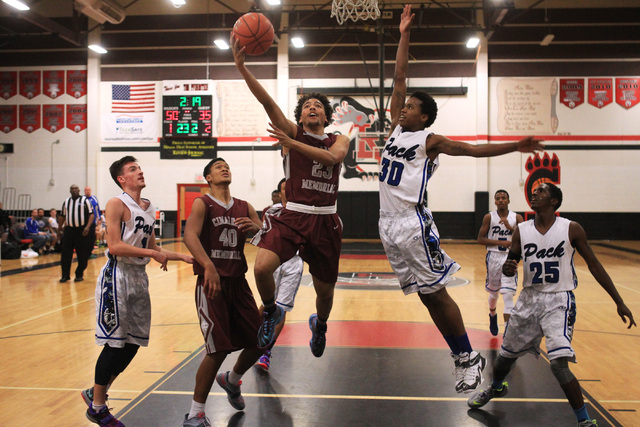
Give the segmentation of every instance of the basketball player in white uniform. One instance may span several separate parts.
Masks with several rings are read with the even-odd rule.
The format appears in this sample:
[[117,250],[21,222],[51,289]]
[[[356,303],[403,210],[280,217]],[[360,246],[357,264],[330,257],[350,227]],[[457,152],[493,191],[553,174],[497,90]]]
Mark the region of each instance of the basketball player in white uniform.
[[401,18],[400,28],[401,36],[398,48],[391,105],[392,131],[381,154],[380,187],[380,210],[379,231],[388,259],[398,278],[405,294],[417,293],[449,346],[454,360],[457,392],[470,392],[482,382],[482,370],[486,363],[485,359],[471,347],[459,308],[447,292],[446,286],[451,277],[461,267],[440,248],[440,239],[430,211],[426,206],[425,197],[428,181],[438,167],[440,154],[460,156],[483,157],[495,156],[516,151],[529,152],[543,148],[539,140],[529,137],[513,143],[473,145],[458,141],[454,141],[426,130],[435,121],[438,107],[431,96],[421,91],[416,92],[406,99],[410,27],[415,15],[411,13],[411,5],[406,5]]
[[[276,287],[275,292],[276,303],[284,312],[282,319],[275,329],[275,337],[273,342],[259,359],[256,366],[265,371],[269,371],[271,356],[271,351],[285,324],[286,318],[286,314],[293,309],[296,295],[300,285],[304,266],[304,262],[298,253],[295,256],[279,266],[273,274]],[[268,228],[270,225],[270,217],[275,216],[279,216],[287,202],[286,195],[286,179],[284,178],[278,183],[280,203],[276,203],[269,208],[263,215],[263,228]]]
[[531,199],[531,207],[536,213],[535,218],[518,225],[514,233],[508,258],[502,269],[506,275],[515,275],[518,259],[523,258],[523,289],[512,312],[499,355],[495,361],[493,384],[488,389],[478,392],[467,401],[470,408],[479,408],[495,397],[505,396],[509,388],[505,379],[516,358],[530,352],[539,355],[541,340],[544,336],[551,370],[558,381],[573,409],[580,427],[595,426],[597,422],[589,418],[578,381],[567,366],[569,361],[575,362],[575,353],[571,344],[576,316],[576,309],[573,291],[577,286],[573,257],[576,250],[584,259],[592,275],[616,303],[618,314],[626,324],[629,318],[629,328],[636,325],[632,314],[623,301],[611,279],[589,246],[584,229],[576,222],[555,215],[562,202],[562,191],[552,183],[543,183],[534,189]]
[[169,251],[157,246],[154,233],[155,211],[149,200],[141,198],[141,191],[146,186],[142,170],[133,156],[125,156],[111,165],[110,171],[115,183],[123,189],[124,193],[109,200],[105,210],[107,230],[107,262],[99,274],[96,290],[96,344],[104,346],[95,367],[95,385],[81,393],[88,407],[86,415],[90,421],[100,425],[123,426],[121,422],[114,418],[106,404],[106,394],[113,381],[130,363],[140,346],[147,346],[150,332],[151,310],[147,276],[145,267],[152,257],[166,272],[168,260],[181,260],[188,263],[193,263],[193,256]]
[[508,192],[502,189],[495,192],[494,201],[497,209],[485,215],[477,239],[478,243],[487,247],[486,263],[487,272],[485,286],[489,296],[488,300],[490,312],[490,331],[495,337],[499,331],[496,309],[498,297],[498,293],[503,294],[504,307],[503,314],[506,325],[514,304],[514,299],[517,286],[517,274],[511,277],[505,276],[502,272],[502,266],[506,260],[509,248],[511,244],[511,238],[516,225],[524,221],[522,216],[508,209],[510,200]]

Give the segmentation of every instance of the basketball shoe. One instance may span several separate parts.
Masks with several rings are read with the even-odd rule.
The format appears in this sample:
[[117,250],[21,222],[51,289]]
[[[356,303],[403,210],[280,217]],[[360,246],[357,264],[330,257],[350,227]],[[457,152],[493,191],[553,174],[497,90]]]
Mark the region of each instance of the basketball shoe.
[[280,307],[276,305],[276,310],[269,316],[267,312],[263,310],[263,322],[259,329],[258,334],[258,349],[265,349],[269,347],[275,340],[275,331],[276,327],[280,322],[284,315],[284,310]]
[[[93,402],[94,394],[94,388],[92,387],[90,388],[82,391],[81,394],[82,397],[87,406],[91,406],[89,405]],[[105,398],[105,401],[108,401],[108,393]]]
[[256,362],[256,366],[266,372],[269,370],[270,364],[271,351],[267,350],[259,359],[257,363]]
[[232,407],[238,410],[243,410],[245,407],[245,402],[243,396],[242,398],[240,387],[243,381],[241,381],[235,386],[229,383],[228,380],[229,371],[220,373],[216,376],[216,382],[226,391],[228,396],[228,400]]
[[461,393],[463,389],[464,382],[464,378],[465,370],[460,360],[460,356],[452,353],[450,354],[454,361],[454,366],[455,364],[454,370],[452,373],[455,377],[455,388],[456,392]]
[[91,403],[86,412],[86,416],[88,420],[100,426],[115,427],[125,427],[125,425],[114,417],[110,412],[108,407],[104,406],[103,408],[96,412],[93,407]]
[[493,336],[497,336],[499,332],[498,322],[497,317],[497,313],[493,315],[489,314],[490,320],[490,332]]
[[324,327],[323,327],[318,324],[318,317],[315,313],[310,316],[309,321],[309,326],[312,332],[312,337],[310,341],[310,346],[312,354],[316,357],[321,357],[325,349],[326,343],[326,323]]
[[459,391],[456,387],[457,392],[471,393],[474,390],[483,382],[483,374],[482,372],[486,365],[486,359],[473,350],[471,353],[460,353],[460,362],[464,371],[464,380]]
[[206,417],[204,412],[199,412],[196,417],[188,418],[189,414],[185,414],[185,418],[183,422],[183,427],[211,427],[210,420]]
[[587,420],[580,421],[578,424],[578,427],[590,427],[594,426],[597,427],[597,423],[596,419],[592,419],[592,420],[587,419]]
[[487,390],[482,390],[478,392],[468,399],[468,406],[471,408],[479,408],[485,405],[492,399],[496,397],[501,397],[505,396],[508,392],[508,383],[505,381],[500,389],[496,389],[491,386]]

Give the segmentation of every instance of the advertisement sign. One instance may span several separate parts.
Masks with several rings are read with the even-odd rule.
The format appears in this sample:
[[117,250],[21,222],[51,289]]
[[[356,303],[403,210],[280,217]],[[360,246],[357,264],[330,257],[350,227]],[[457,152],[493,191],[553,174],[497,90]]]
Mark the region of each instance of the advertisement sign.
[[613,78],[588,78],[588,103],[598,108],[602,108],[613,102]]
[[41,105],[20,105],[19,112],[19,127],[26,132],[30,133],[41,128]]

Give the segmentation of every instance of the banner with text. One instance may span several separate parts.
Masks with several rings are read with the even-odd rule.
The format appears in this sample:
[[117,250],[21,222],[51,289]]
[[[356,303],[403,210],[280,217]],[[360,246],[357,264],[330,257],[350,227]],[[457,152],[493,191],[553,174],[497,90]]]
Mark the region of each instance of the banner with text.
[[17,94],[17,77],[18,73],[14,71],[5,71],[0,73],[0,95],[5,99],[9,99]]
[[217,138],[201,139],[166,139],[162,138],[161,142],[160,159],[212,159],[217,157]]
[[584,102],[584,79],[583,78],[579,79],[560,79],[560,102],[564,105],[572,109],[580,105]]
[[640,78],[616,78],[616,103],[628,109],[638,104],[640,97]]
[[12,131],[17,128],[17,105],[0,105],[0,130],[5,133],[8,133]]
[[102,125],[101,129],[103,142],[158,142],[159,128],[157,113],[137,113],[133,114],[127,113],[108,113],[102,115]]
[[598,108],[602,108],[612,103],[613,101],[613,78],[588,78],[588,103]]
[[43,111],[42,116],[43,128],[50,131],[50,132],[54,133],[64,128],[65,123],[64,120],[64,105],[60,104],[47,104],[43,106]]
[[26,132],[30,133],[41,128],[41,105],[20,105],[19,112],[19,127]]
[[20,84],[19,91],[20,95],[29,99],[31,99],[41,94],[42,81],[41,78],[42,76],[41,71],[19,71],[19,80]]
[[45,95],[53,99],[65,93],[65,74],[64,70],[44,70],[43,73],[43,91]]

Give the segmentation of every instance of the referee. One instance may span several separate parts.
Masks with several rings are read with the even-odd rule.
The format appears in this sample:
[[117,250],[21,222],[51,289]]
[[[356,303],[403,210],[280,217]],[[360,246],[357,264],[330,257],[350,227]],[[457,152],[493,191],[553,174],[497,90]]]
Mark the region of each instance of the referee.
[[84,196],[80,196],[80,190],[78,186],[74,184],[69,188],[71,196],[62,204],[60,228],[64,227],[62,240],[61,261],[62,276],[59,283],[64,283],[70,280],[70,271],[74,248],[76,252],[78,263],[75,273],[75,282],[79,282],[83,280],[83,273],[87,266],[89,255],[88,249],[91,237],[90,234],[90,228],[94,221],[94,215],[91,202]]

